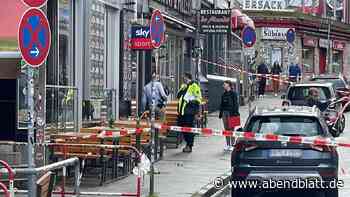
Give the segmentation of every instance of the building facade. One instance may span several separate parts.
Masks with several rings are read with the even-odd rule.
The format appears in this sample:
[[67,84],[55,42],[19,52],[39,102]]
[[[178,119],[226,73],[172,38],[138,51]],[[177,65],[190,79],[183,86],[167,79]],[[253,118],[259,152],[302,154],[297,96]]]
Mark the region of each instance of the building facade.
[[[348,50],[350,42],[349,31],[350,29],[348,16],[349,4],[345,1],[336,1],[336,10],[334,13],[333,6],[330,1],[305,1],[303,6],[300,2],[294,1],[280,1],[282,6],[276,9],[270,5],[271,1],[266,1],[266,6],[259,7],[256,0],[241,0],[236,4],[248,15],[254,20],[257,33],[257,42],[254,48],[258,53],[257,63],[264,62],[271,67],[274,62],[279,62],[283,66],[285,74],[291,62],[301,65],[304,75],[321,74],[331,73],[335,74],[342,73],[349,76],[350,62],[348,57],[344,55]],[[289,29],[293,29],[296,33],[295,40],[291,45],[286,40],[286,34]]]

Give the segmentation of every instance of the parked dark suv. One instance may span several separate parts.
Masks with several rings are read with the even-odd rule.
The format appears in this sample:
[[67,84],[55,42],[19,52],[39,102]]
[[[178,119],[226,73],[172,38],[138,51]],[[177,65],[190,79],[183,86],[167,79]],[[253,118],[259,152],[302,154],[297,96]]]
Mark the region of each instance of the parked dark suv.
[[[335,147],[327,146],[317,146],[309,144],[302,144],[287,142],[263,141],[258,141],[238,138],[231,156],[232,178],[232,197],[238,197],[251,196],[258,192],[266,192],[265,188],[260,188],[256,189],[248,187],[242,188],[237,186],[237,182],[257,182],[262,185],[264,181],[277,180],[322,180],[328,183],[338,179],[338,154]],[[332,137],[328,132],[328,128],[323,118],[320,118],[320,112],[316,107],[288,106],[288,107],[269,109],[256,109],[249,117],[243,131],[264,134],[273,134],[285,136],[318,137]],[[326,197],[338,197],[338,189],[320,190],[324,192]],[[268,188],[272,190],[277,188]],[[284,188],[287,189],[295,189],[293,188]]]
[[[289,87],[286,95],[282,95],[282,106],[287,105],[308,106],[307,99],[309,96],[309,91],[312,87],[319,91],[319,99],[320,105],[318,106],[322,113],[322,117],[324,117],[331,132],[334,137],[338,137],[345,129],[345,118],[344,114],[339,114],[342,108],[342,103],[336,101],[340,100],[336,97],[336,93],[332,83],[325,83],[311,82],[313,83],[308,83],[294,84]],[[341,118],[336,118],[339,116]]]

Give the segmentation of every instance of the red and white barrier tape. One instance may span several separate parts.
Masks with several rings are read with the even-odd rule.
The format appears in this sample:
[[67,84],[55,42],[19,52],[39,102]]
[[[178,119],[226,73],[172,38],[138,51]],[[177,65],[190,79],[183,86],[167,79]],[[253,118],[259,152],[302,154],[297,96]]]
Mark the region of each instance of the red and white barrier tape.
[[[239,68],[239,66],[235,65],[224,65],[213,62],[208,61],[203,59],[201,59],[201,61],[218,66],[224,68],[226,68],[231,69],[238,72],[248,74],[250,76],[254,76],[266,78],[274,81],[278,81],[282,83],[286,83],[288,84],[293,83],[292,81],[280,79],[281,76],[280,75],[268,74],[261,74],[249,72]],[[290,77],[294,77],[293,76],[290,76]],[[295,77],[297,77],[298,76],[294,76]]]
[[271,134],[263,134],[251,132],[239,132],[224,130],[215,129],[207,128],[192,128],[188,127],[170,126],[163,125],[158,127],[158,129],[166,129],[179,132],[188,133],[201,134],[205,136],[224,136],[240,138],[248,140],[261,141],[283,142],[287,142],[299,144],[309,144],[321,146],[331,146],[346,147],[350,148],[350,142],[343,142],[339,140],[331,138],[315,137],[288,136],[279,135]]

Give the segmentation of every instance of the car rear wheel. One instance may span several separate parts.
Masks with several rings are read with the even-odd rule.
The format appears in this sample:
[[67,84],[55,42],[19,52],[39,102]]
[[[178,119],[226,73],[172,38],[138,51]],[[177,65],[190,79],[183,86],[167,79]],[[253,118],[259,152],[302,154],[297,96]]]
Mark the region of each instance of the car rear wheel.
[[324,194],[326,194],[323,196],[328,197],[338,197],[338,189],[332,189],[330,190],[326,190]]

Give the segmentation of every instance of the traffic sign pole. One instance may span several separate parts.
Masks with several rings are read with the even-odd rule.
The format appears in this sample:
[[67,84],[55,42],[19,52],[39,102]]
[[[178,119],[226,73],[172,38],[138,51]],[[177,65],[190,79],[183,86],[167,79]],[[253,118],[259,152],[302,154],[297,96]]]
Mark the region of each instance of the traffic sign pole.
[[[29,64],[26,68],[27,82],[27,96],[28,112],[27,116],[28,120],[28,133],[27,138],[28,142],[27,147],[28,163],[28,167],[30,170],[34,170],[35,166],[34,156],[35,154],[34,146],[35,148],[34,133],[34,98],[33,100],[34,94],[34,84],[33,69]],[[36,175],[34,174],[30,174],[28,178],[28,196],[31,197],[36,197],[36,184],[35,186],[36,179]]]
[[[20,22],[18,32],[18,43],[21,54],[26,64],[27,90],[27,98],[28,109],[27,116],[28,120],[27,145],[27,151],[28,167],[30,171],[34,172],[35,166],[34,155],[35,157],[34,118],[34,67],[38,67],[44,63],[48,55],[51,43],[51,33],[49,23],[45,13],[38,8],[44,6],[47,2],[47,0],[23,0],[24,3],[31,7],[23,15]],[[36,173],[32,173],[28,175],[28,197],[36,197]]]

